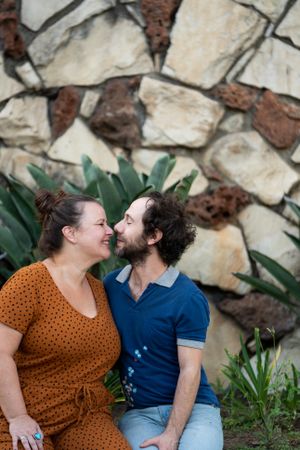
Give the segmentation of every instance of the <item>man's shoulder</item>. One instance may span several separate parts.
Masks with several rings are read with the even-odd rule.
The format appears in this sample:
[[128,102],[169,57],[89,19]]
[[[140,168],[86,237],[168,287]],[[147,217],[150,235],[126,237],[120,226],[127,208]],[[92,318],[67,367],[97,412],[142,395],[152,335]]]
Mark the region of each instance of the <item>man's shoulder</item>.
[[121,271],[123,270],[121,267],[120,269],[116,269],[110,272],[104,277],[103,282],[105,287],[116,281],[116,279]]
[[201,301],[206,303],[207,299],[204,293],[198,285],[190,278],[186,275],[184,273],[180,272],[178,277],[176,281],[178,290],[180,290],[182,296],[185,300],[186,301],[190,299],[197,299]]
[[188,287],[188,292],[195,292],[200,290],[199,288],[193,280],[183,273],[181,272],[180,271],[176,281],[177,286],[183,288],[183,289],[187,289]]

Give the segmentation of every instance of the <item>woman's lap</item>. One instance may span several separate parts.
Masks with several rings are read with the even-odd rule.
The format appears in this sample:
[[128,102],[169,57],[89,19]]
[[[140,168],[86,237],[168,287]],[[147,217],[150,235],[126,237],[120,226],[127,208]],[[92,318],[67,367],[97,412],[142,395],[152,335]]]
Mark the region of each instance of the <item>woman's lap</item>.
[[[89,414],[83,418],[83,422],[80,424],[75,423],[66,427],[64,431],[54,434],[44,436],[44,450],[121,450],[130,450],[131,448],[124,437],[113,422],[111,415],[107,410],[107,408],[103,408],[103,411],[94,412]],[[8,424],[4,418],[0,422],[0,450],[12,450],[12,440],[8,428]],[[24,447],[19,442],[19,450],[24,450]],[[46,435],[48,430],[43,430]]]

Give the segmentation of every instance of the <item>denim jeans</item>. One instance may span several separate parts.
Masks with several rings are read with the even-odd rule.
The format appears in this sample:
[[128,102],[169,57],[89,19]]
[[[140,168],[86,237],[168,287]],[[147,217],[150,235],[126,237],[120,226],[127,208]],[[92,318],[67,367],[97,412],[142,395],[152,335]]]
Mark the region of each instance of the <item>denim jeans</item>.
[[[214,406],[202,404],[195,404],[193,408],[192,413],[185,427],[179,442],[178,450],[222,450],[223,446],[223,434],[220,413],[220,409]],[[166,426],[172,409],[172,405],[162,405],[162,406],[139,409],[133,409],[126,412],[121,418],[119,422],[119,428],[132,446],[132,450],[140,450],[139,445],[144,441],[160,434],[164,431]],[[157,450],[157,447],[150,445],[146,450]]]

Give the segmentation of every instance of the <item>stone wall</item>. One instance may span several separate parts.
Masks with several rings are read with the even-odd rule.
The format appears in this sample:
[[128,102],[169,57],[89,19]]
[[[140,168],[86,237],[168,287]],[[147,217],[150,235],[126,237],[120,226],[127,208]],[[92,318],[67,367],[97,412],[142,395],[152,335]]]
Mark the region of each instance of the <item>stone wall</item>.
[[[179,267],[204,286],[221,289],[229,297],[220,309],[240,319],[245,333],[264,318],[262,326],[272,326],[279,313],[280,306],[269,302],[251,322],[251,314],[265,303],[249,293],[250,288],[233,276],[233,272],[253,273],[247,250],[258,250],[274,258],[296,275],[300,275],[299,254],[283,232],[297,233],[297,221],[284,205],[283,198],[285,193],[300,201],[299,175],[300,171],[300,0],[98,0],[1,0],[0,9],[0,170],[5,173],[12,173],[30,185],[34,185],[25,165],[31,162],[43,168],[56,179],[65,177],[81,185],[80,154],[86,153],[103,169],[114,172],[118,170],[116,155],[122,154],[129,158],[137,170],[147,173],[159,157],[168,152],[177,156],[177,164],[167,184],[197,168],[200,172],[192,188],[188,207],[198,226],[197,243],[184,255]],[[240,327],[228,321],[212,305],[213,321],[210,333],[224,346],[233,351],[238,350]],[[293,318],[277,325],[279,334],[294,327]],[[230,298],[247,295],[238,303],[243,312],[236,313],[237,301]],[[269,280],[269,275],[261,267],[257,267],[260,277]],[[215,357],[220,361],[225,356],[221,354]],[[216,352],[215,342],[210,354]]]

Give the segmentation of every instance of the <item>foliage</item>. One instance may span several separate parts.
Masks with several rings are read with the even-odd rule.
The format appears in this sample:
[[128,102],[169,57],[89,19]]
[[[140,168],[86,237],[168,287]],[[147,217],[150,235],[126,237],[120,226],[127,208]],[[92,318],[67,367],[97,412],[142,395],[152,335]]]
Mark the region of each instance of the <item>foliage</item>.
[[279,435],[283,427],[290,428],[295,422],[300,409],[300,389],[298,385],[299,374],[294,365],[277,364],[280,353],[280,347],[275,353],[275,339],[274,332],[272,332],[274,345],[274,357],[271,361],[269,349],[262,353],[262,345],[259,334],[259,329],[254,330],[256,356],[256,362],[251,364],[249,354],[246,347],[241,338],[241,356],[233,355],[226,351],[229,363],[224,366],[223,372],[230,382],[230,386],[224,398],[224,403],[230,407],[230,413],[226,422],[226,426],[239,426],[243,425],[250,426],[259,423],[263,430],[266,443],[271,445],[275,436]]
[[104,384],[106,387],[112,394],[115,398],[115,403],[120,403],[125,402],[125,399],[121,384],[120,383],[119,374],[117,370],[110,370],[106,375],[104,380]]
[[[250,251],[250,254],[253,259],[259,263],[283,286],[283,289],[278,287],[273,284],[258,278],[239,273],[235,273],[235,276],[245,282],[251,285],[258,290],[275,298],[288,307],[300,317],[300,287],[299,283],[293,275],[287,270],[271,258],[257,251]],[[295,202],[288,198],[286,198],[286,202],[300,220],[300,207]],[[285,233],[288,237],[300,251],[300,239],[285,231]]]
[[[95,197],[104,206],[109,223],[113,226],[122,218],[124,212],[132,201],[143,194],[151,190],[157,190],[162,191],[164,182],[176,163],[176,158],[168,155],[158,160],[153,167],[149,176],[137,173],[130,163],[122,157],[118,157],[119,171],[117,175],[101,170],[88,156],[82,155],[82,165],[85,188],[80,188],[66,179],[61,187],[40,168],[30,163],[27,167],[36,184],[36,188],[44,188],[54,192],[62,188],[67,192],[76,193],[83,193]],[[37,250],[37,244],[40,233],[40,226],[37,221],[34,204],[34,192],[20,181],[11,176],[5,177],[7,188],[0,186],[0,218],[2,222],[0,226],[0,276],[3,282],[16,270],[41,258]],[[176,182],[167,191],[174,192],[184,202],[187,197],[191,186],[198,172],[194,169],[191,174]],[[110,259],[99,263],[92,269],[95,276],[102,278],[111,270],[123,266],[125,262],[116,257],[113,253]]]

